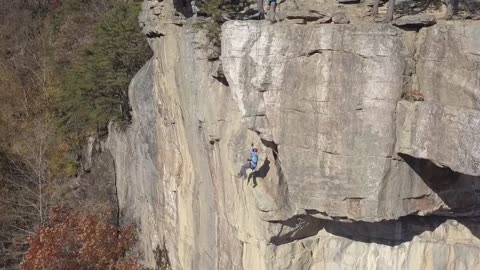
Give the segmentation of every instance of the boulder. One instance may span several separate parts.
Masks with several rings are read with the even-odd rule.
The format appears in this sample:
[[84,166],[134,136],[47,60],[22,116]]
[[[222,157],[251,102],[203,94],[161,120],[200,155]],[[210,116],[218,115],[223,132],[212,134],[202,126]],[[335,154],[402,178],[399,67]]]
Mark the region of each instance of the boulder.
[[321,20],[322,19],[328,18],[330,17],[317,11],[311,10],[307,10],[309,11],[298,11],[287,13],[286,18],[290,20],[298,19],[302,19],[308,22],[313,21]]
[[350,21],[344,12],[337,12],[332,15],[332,19],[333,23],[338,24],[348,24]]
[[436,19],[435,16],[426,14],[420,14],[418,15],[409,15],[401,17],[398,19],[394,20],[392,24],[401,27],[421,27],[434,25],[436,23]]

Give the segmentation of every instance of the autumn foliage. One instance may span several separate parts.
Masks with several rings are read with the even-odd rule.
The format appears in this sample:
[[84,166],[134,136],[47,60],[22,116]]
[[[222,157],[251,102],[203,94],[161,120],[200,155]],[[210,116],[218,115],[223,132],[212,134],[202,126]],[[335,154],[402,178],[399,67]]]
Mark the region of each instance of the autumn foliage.
[[49,216],[49,223],[45,226],[39,229],[34,236],[30,238],[30,245],[25,257],[24,261],[21,266],[21,270],[34,270],[38,269],[47,270],[107,269],[118,270],[135,270],[140,268],[136,258],[126,256],[126,253],[135,242],[135,234],[134,227],[130,226],[123,228],[119,228],[102,219],[97,215],[81,213],[81,212],[68,209],[57,208],[52,210]]

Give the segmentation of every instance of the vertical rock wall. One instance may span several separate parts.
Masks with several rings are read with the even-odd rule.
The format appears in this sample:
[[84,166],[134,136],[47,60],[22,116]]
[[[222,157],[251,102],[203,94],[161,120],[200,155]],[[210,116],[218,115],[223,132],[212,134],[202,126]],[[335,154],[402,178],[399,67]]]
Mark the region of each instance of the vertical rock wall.
[[[204,32],[195,20],[174,16],[176,2],[147,0],[140,20],[155,54],[129,85],[134,122],[125,129],[112,125],[107,143],[115,162],[121,218],[139,223],[139,251],[144,255],[146,266],[155,267],[154,249],[165,244],[173,269],[474,269],[480,267],[478,256],[480,250],[479,227],[475,218],[479,203],[477,171],[478,157],[475,130],[477,126],[476,91],[480,90],[478,49],[480,42],[475,31],[480,28],[478,23],[444,23],[415,32],[402,30],[388,25],[366,23],[349,25],[296,25],[286,22],[273,25],[256,21],[229,21],[222,27],[222,51],[220,59],[213,56]],[[246,160],[251,142],[260,148],[259,168],[246,179],[236,177],[240,166]],[[405,90],[418,89],[423,94],[423,102],[402,100]],[[438,78],[447,78],[448,84],[439,84]]]

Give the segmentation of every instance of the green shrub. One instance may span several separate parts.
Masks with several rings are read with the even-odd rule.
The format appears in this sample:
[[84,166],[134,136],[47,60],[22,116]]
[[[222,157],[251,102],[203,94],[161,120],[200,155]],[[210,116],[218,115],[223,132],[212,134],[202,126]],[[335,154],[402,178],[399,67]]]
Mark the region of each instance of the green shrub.
[[200,10],[204,13],[211,17],[215,20],[221,17],[222,10],[221,8],[224,1],[222,0],[207,0],[201,5]]
[[49,171],[52,177],[57,179],[60,178],[69,177],[77,175],[79,165],[77,161],[73,158],[71,154],[72,150],[69,144],[65,143],[66,142],[57,141],[55,145],[50,148],[47,154],[49,169]]
[[71,137],[84,138],[93,132],[102,133],[106,130],[109,120],[113,118],[130,120],[130,108],[128,98],[128,86],[131,79],[151,55],[148,45],[138,26],[137,17],[140,10],[141,1],[136,0],[132,3],[124,2],[118,2],[114,8],[107,14],[98,26],[93,44],[87,48],[78,62],[69,67],[66,72],[62,90],[57,97],[56,108],[56,117],[60,128]]

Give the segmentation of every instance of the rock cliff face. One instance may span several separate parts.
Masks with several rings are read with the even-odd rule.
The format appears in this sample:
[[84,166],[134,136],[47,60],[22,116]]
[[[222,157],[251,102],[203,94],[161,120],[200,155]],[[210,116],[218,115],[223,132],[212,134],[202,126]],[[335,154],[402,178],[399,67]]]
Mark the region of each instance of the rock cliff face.
[[[352,19],[352,24],[297,24],[291,19],[273,25],[264,21],[230,21],[223,24],[221,56],[217,58],[198,23],[200,19],[184,18],[178,13],[188,14],[188,8],[182,9],[177,2],[145,0],[141,23],[155,54],[130,84],[130,99],[133,111],[133,124],[124,130],[112,124],[107,144],[115,160],[119,206],[124,220],[133,220],[139,224],[140,250],[148,266],[155,267],[155,249],[165,245],[173,269],[480,269],[480,226],[476,219],[480,208],[480,104],[480,23],[476,21],[439,21],[436,25],[409,32],[390,25],[364,22],[353,16],[354,10],[345,11]],[[241,164],[245,162],[252,141],[260,150],[259,167],[245,179],[237,177]],[[287,1],[284,13],[295,12],[297,19],[300,8]]]

